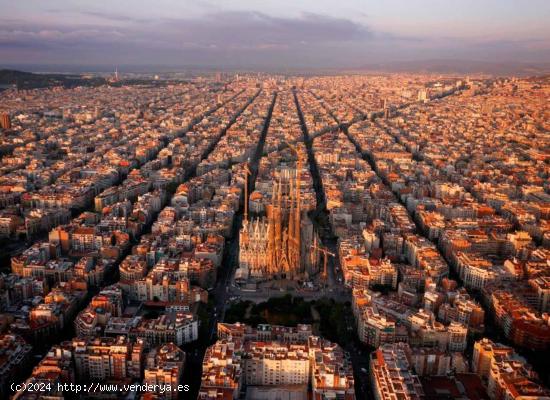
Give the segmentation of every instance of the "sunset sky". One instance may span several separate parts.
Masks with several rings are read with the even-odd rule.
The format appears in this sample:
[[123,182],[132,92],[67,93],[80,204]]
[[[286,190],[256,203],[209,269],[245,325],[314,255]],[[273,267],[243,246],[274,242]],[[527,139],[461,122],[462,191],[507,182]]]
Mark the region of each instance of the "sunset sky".
[[259,67],[355,67],[371,63],[436,59],[452,59],[505,62],[511,61],[550,62],[550,0],[344,0],[223,0],[161,0],[73,1],[51,0],[0,0],[0,66],[9,64],[150,65],[240,66]]

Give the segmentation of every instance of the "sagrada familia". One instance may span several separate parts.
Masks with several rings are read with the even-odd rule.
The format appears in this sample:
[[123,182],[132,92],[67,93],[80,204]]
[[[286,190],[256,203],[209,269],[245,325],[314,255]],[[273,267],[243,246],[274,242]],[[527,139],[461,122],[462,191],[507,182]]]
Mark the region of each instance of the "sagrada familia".
[[300,185],[300,178],[298,170],[293,168],[282,168],[274,179],[271,199],[271,203],[266,206],[266,215],[249,220],[246,216],[240,232],[240,245],[238,279],[250,281],[258,281],[282,279],[305,280],[319,272],[320,265],[318,252],[313,250],[316,246],[319,239],[311,221],[301,208]]

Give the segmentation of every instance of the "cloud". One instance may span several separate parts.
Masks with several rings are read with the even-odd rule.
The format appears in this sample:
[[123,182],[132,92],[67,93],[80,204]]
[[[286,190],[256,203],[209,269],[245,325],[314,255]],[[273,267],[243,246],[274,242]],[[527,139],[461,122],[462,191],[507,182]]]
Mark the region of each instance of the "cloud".
[[[52,56],[63,59],[70,59],[84,48],[91,53],[111,54],[129,59],[146,54],[156,54],[173,61],[177,61],[177,55],[186,60],[191,56],[198,56],[197,51],[209,53],[209,59],[218,54],[228,60],[231,56],[242,57],[244,51],[249,58],[251,53],[286,52],[293,55],[297,49],[312,48],[346,42],[356,42],[368,40],[374,36],[367,27],[349,20],[308,13],[295,18],[274,17],[260,12],[214,12],[198,18],[176,18],[134,19],[129,17],[93,12],[81,13],[92,18],[93,22],[79,24],[66,22],[55,24],[28,24],[23,21],[3,19],[0,23],[0,53],[9,59],[17,45],[23,47],[47,48]],[[112,23],[107,26],[103,25],[100,20],[106,20]],[[126,54],[117,54],[121,49],[126,50]]]
[[156,32],[166,35],[204,45],[216,44],[221,47],[229,47],[235,49],[244,48],[248,49],[277,47],[290,48],[302,43],[332,43],[336,42],[365,40],[373,35],[368,28],[348,20],[307,13],[297,18],[289,18],[273,17],[259,12],[218,12],[209,14],[199,19],[164,19],[157,22]]
[[139,23],[144,23],[151,22],[153,19],[143,18],[139,18],[128,16],[119,15],[105,12],[83,11],[78,13],[78,14],[95,18],[116,22]]
[[72,29],[67,27],[57,28],[49,26],[37,27],[10,27],[3,24],[0,28],[0,50],[5,46],[15,46],[19,45],[24,46],[47,46],[50,48],[66,48],[71,46],[90,45],[95,45],[102,44],[107,45],[115,40],[123,38],[125,35],[116,29],[105,29],[101,27],[87,26]]
[[356,66],[372,62],[428,58],[440,58],[460,56],[482,59],[487,56],[504,58],[519,55],[523,58],[535,57],[548,59],[548,51],[540,53],[540,49],[548,49],[548,40],[525,42],[502,40],[496,43],[480,40],[407,36],[372,30],[369,26],[352,20],[313,13],[304,13],[296,17],[278,17],[259,12],[218,11],[212,7],[210,12],[198,17],[176,18],[138,18],[100,12],[79,12],[71,14],[74,18],[53,10],[47,22],[0,19],[0,61],[7,63],[58,63],[121,64],[150,64],[229,66],[317,67]]

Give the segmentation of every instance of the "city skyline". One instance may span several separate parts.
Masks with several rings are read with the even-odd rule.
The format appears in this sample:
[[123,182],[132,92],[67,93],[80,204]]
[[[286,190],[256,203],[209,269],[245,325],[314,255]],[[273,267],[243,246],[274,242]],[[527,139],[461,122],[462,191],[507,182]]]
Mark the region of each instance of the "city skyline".
[[550,400],[550,155],[550,3],[546,0],[386,0],[238,0],[0,1],[0,398],[15,400],[115,399],[152,400]]
[[141,400],[170,388],[163,398],[209,400],[274,399],[291,396],[298,399],[430,399],[444,391],[458,399],[506,400],[528,395],[550,398],[545,356],[550,346],[550,208],[548,120],[546,106],[550,89],[548,77],[508,78],[409,73],[297,76],[250,73],[208,73],[184,78],[111,73],[108,77],[41,75],[7,71],[1,93],[0,112],[0,348],[5,356],[0,366],[0,393],[21,400],[36,400],[35,384],[43,383],[40,396],[61,400],[86,387],[109,393],[136,393]]

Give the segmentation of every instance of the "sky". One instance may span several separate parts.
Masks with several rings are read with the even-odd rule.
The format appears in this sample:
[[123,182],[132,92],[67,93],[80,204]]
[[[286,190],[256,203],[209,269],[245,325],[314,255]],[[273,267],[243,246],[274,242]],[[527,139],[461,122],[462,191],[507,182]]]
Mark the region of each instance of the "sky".
[[93,0],[0,0],[0,66],[13,64],[68,65],[147,65],[270,68],[353,68],[378,63],[432,60],[471,60],[497,63],[516,62],[547,63],[550,58],[550,0],[154,0]]

